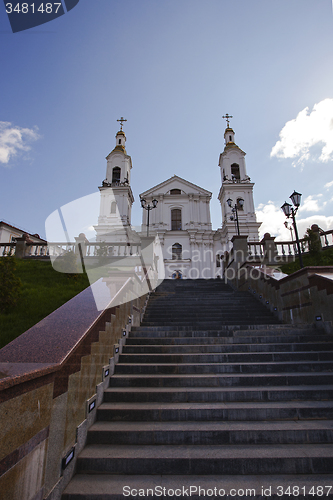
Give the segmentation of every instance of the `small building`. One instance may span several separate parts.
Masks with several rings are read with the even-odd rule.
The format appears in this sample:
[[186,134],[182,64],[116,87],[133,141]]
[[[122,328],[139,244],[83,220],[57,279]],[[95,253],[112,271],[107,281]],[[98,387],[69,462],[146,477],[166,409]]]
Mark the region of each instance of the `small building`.
[[42,243],[47,244],[46,240],[42,239],[38,234],[31,234],[10,224],[0,220],[0,243],[15,243],[17,238],[21,238],[23,235],[27,235],[30,240],[35,243]]

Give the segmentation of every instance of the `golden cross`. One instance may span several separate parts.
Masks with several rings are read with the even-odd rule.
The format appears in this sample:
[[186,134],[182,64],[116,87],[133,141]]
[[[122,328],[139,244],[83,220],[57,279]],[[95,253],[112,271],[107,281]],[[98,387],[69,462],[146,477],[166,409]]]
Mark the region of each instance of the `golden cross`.
[[229,127],[229,119],[234,117],[229,115],[228,116],[228,112],[226,115],[221,118],[223,118],[227,120],[227,127]]
[[121,122],[121,129],[120,129],[122,132],[123,122],[125,122],[127,121],[127,119],[124,119],[122,116],[121,119],[117,119],[118,122]]

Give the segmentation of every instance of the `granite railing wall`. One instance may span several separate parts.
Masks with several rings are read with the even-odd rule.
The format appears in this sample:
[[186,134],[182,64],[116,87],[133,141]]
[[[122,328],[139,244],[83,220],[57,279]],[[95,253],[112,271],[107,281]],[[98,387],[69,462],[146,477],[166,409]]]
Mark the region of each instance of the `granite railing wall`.
[[233,287],[243,291],[247,291],[253,295],[268,308],[276,314],[283,323],[296,324],[304,323],[314,325],[331,331],[333,318],[333,266],[324,266],[306,267],[292,274],[282,277],[281,273],[275,272],[272,268],[263,266],[259,267],[253,264],[245,263],[240,265],[236,274],[230,274],[227,280]]
[[[77,454],[84,448],[88,428],[96,418],[96,409],[102,400],[103,391],[109,381],[131,325],[139,325],[148,297],[147,293],[139,298],[133,298],[133,288],[137,285],[131,277],[118,292],[118,305],[98,312],[90,286],[78,295],[6,346],[0,350],[0,497],[7,500],[59,500],[74,471]],[[97,282],[96,287],[101,286],[102,292],[102,283]]]

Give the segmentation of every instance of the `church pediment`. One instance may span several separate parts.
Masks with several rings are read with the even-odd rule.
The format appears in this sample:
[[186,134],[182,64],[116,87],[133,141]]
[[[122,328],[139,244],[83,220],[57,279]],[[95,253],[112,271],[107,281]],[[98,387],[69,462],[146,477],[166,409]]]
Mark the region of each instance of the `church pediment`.
[[182,192],[180,194],[191,195],[189,194],[196,195],[207,196],[211,199],[212,193],[184,179],[174,175],[174,176],[159,184],[140,194],[140,198],[162,195],[168,195],[173,190],[179,190]]

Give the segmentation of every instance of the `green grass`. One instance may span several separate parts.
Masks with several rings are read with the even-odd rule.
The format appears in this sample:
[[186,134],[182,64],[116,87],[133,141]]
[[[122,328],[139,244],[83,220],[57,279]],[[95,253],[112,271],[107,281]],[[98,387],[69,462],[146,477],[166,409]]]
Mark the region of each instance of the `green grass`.
[[[333,265],[333,248],[327,248],[318,253],[312,255],[310,254],[303,256],[303,263],[304,267],[311,266],[326,266]],[[293,273],[300,269],[299,260],[297,256],[295,261],[285,265],[281,266],[281,271],[287,274]]]
[[50,262],[45,261],[16,260],[16,274],[22,282],[21,295],[15,308],[6,313],[0,313],[0,348],[7,344],[55,310],[76,295],[89,286],[89,281],[86,274],[69,275],[55,271]]

